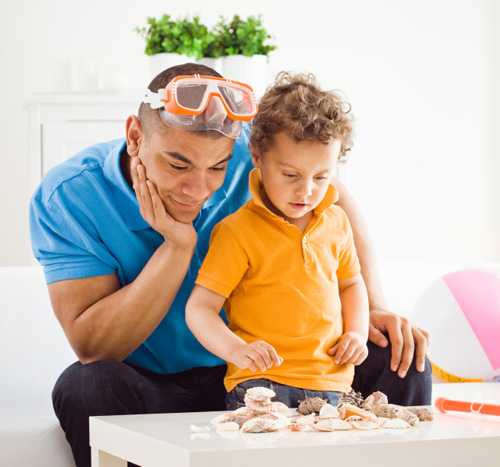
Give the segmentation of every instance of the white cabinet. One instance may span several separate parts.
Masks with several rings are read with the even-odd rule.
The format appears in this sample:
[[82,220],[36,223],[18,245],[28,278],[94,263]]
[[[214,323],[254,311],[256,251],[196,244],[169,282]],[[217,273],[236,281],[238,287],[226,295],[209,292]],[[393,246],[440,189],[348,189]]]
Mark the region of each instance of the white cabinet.
[[30,187],[33,191],[47,171],[87,146],[125,136],[125,122],[128,115],[137,113],[140,101],[140,95],[134,96],[107,95],[101,94],[45,94],[33,97],[27,104],[29,115]]

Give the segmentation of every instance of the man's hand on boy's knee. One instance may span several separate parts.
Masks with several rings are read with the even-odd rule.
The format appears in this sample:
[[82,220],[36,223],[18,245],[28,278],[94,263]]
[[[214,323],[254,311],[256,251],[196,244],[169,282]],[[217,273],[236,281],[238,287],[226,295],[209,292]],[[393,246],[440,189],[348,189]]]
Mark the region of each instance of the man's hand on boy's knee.
[[370,317],[369,340],[380,347],[386,347],[390,341],[391,347],[391,369],[398,372],[398,374],[401,378],[405,377],[415,356],[416,371],[423,372],[425,368],[425,360],[428,344],[429,336],[426,331],[411,324],[408,319],[382,309],[372,309],[370,312]]

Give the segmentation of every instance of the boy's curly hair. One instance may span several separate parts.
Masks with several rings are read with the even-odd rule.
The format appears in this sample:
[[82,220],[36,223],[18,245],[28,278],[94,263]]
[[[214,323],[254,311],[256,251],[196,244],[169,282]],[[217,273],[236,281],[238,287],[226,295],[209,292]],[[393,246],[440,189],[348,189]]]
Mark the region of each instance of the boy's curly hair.
[[311,140],[327,144],[333,140],[337,139],[341,141],[340,156],[344,156],[352,147],[352,120],[350,114],[350,105],[342,99],[340,95],[332,91],[323,91],[319,87],[313,74],[291,74],[287,72],[280,72],[277,76],[273,85],[267,89],[259,104],[258,112],[253,121],[250,143],[253,148],[262,153],[268,149],[275,134],[284,131],[297,141]]

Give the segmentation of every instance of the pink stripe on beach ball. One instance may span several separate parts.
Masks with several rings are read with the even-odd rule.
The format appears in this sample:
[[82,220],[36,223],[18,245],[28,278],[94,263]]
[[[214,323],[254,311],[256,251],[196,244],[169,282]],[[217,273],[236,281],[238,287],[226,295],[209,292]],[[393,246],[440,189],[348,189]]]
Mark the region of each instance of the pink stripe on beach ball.
[[[443,279],[452,293],[484,350],[494,370],[500,368],[500,280],[495,274],[489,272],[477,270],[465,270],[444,275]],[[460,342],[457,342],[457,350],[460,346]]]

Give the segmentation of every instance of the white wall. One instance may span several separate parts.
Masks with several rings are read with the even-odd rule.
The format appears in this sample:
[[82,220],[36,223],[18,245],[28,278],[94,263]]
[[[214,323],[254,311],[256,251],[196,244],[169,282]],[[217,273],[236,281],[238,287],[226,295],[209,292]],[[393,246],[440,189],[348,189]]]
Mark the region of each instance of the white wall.
[[325,86],[342,89],[352,103],[356,119],[356,144],[347,174],[348,180],[365,213],[379,252],[384,256],[471,260],[481,257],[500,258],[500,189],[494,184],[500,165],[494,154],[499,142],[495,133],[494,108],[499,106],[498,94],[494,94],[495,80],[500,76],[498,61],[494,62],[494,45],[498,51],[500,18],[494,0],[421,0],[309,1],[303,4],[280,1],[237,2],[226,0],[195,0],[184,3],[153,1],[134,2],[89,0],[85,2],[8,0],[0,22],[0,47],[2,70],[0,74],[2,171],[0,265],[25,264],[31,260],[26,207],[28,202],[26,113],[22,103],[34,93],[61,90],[68,63],[99,67],[108,86],[128,90],[143,88],[147,83],[148,70],[142,40],[132,31],[150,15],[199,13],[206,22],[213,23],[219,14],[263,14],[266,25],[275,36],[279,49],[271,59],[270,76],[282,69],[313,71]]

